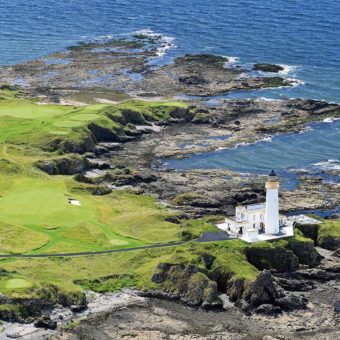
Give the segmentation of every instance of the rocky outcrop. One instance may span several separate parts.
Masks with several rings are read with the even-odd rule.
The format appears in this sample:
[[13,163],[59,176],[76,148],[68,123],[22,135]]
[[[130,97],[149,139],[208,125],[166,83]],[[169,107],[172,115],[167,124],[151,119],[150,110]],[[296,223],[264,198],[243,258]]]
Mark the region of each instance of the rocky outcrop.
[[194,113],[188,108],[174,107],[169,113],[171,118],[174,119],[184,119],[184,121],[189,122],[193,119],[194,115]]
[[316,224],[302,224],[296,223],[294,227],[301,231],[304,236],[313,240],[315,245],[317,244],[319,230],[320,228],[320,226]]
[[213,208],[221,206],[221,203],[216,199],[212,197],[206,196],[208,195],[203,195],[192,193],[184,193],[179,195],[174,198],[173,203],[177,205],[187,205],[195,207],[206,208]]
[[44,315],[38,319],[34,322],[34,326],[38,328],[41,328],[55,330],[57,327],[57,323],[56,321],[52,321],[49,316],[45,315]]
[[271,247],[261,247],[253,246],[245,248],[245,253],[248,261],[255,266],[258,270],[269,269],[274,269],[280,272],[293,271],[299,268],[299,260],[293,251],[284,248],[279,246]]
[[287,291],[300,291],[302,292],[309,291],[315,288],[316,286],[314,282],[309,280],[302,280],[292,279],[286,278],[276,277],[276,282],[283,288]]
[[45,161],[37,161],[35,164],[36,167],[50,175],[72,175],[80,173],[86,171],[92,167],[91,163],[85,158],[81,156],[77,155],[70,155],[68,156],[54,159]]
[[205,308],[213,308],[222,306],[222,301],[218,298],[217,283],[211,280],[195,266],[191,265],[160,263],[157,268],[151,279],[154,282],[161,286],[157,292],[151,292],[151,294],[155,295],[165,296],[169,298],[178,299],[189,305],[196,306],[201,306]]
[[83,154],[87,152],[91,152],[95,151],[96,147],[96,143],[94,139],[91,135],[84,135],[77,139],[64,139],[56,138],[48,142],[42,146],[43,149],[50,152],[55,152],[57,151],[63,154],[75,153],[79,154]]
[[36,290],[33,297],[29,298],[14,298],[2,297],[0,308],[0,319],[3,320],[12,322],[31,323],[34,319],[37,323],[36,327],[40,327],[54,329],[54,323],[49,318],[43,315],[48,315],[55,306],[59,305],[70,308],[78,308],[79,310],[83,310],[87,308],[87,302],[85,293],[81,292],[66,293],[62,291],[60,291],[58,287],[52,285]]
[[97,142],[121,142],[126,140],[127,139],[122,136],[117,133],[119,132],[113,130],[108,127],[104,127],[95,123],[90,123],[88,126],[89,129]]
[[340,237],[336,237],[332,235],[323,235],[318,237],[318,245],[323,248],[330,250],[336,250],[340,248]]
[[257,314],[259,314],[267,316],[275,316],[281,313],[282,313],[282,311],[281,307],[272,305],[273,304],[263,304],[255,309],[254,312]]
[[254,64],[253,69],[253,70],[257,71],[268,72],[277,73],[284,70],[284,67],[283,67],[279,65],[270,64],[262,63],[261,63]]
[[296,255],[299,260],[300,263],[303,264],[313,267],[319,265],[322,258],[320,254],[318,254],[314,246],[314,244],[312,240],[308,241],[301,241],[293,239],[291,240],[290,240],[287,247],[292,250],[292,252]]
[[295,294],[289,293],[291,294],[287,294],[283,297],[276,299],[275,303],[283,309],[287,311],[291,311],[297,309],[306,309],[307,307],[307,299],[301,296]]
[[269,270],[265,270],[259,273],[255,281],[246,284],[245,290],[243,294],[243,298],[250,304],[257,307],[263,304],[274,304],[277,299],[284,296],[283,292],[277,287],[274,282],[271,274]]
[[152,172],[148,170],[142,171],[141,172],[136,170],[134,171],[128,168],[117,168],[112,171],[108,172],[102,177],[97,179],[97,182],[102,183],[108,183],[112,184],[116,186],[135,185],[143,183],[149,184],[148,183],[156,182],[158,179],[156,175]]
[[298,224],[297,223],[296,228],[300,230],[305,237],[311,238],[314,242],[314,244],[319,246],[322,248],[330,250],[336,250],[340,248],[340,237],[328,234],[323,234],[319,231],[322,227],[322,225],[314,224],[306,224],[302,225]]

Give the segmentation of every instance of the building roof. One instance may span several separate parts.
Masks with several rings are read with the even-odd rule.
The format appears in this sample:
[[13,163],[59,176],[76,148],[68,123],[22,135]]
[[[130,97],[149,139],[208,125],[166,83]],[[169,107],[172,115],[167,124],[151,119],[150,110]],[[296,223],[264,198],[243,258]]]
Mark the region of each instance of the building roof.
[[273,169],[269,174],[270,177],[277,177],[277,175]]
[[263,203],[259,204],[253,204],[245,206],[238,206],[237,209],[242,211],[245,212],[251,213],[260,212],[264,210],[265,208],[265,204]]

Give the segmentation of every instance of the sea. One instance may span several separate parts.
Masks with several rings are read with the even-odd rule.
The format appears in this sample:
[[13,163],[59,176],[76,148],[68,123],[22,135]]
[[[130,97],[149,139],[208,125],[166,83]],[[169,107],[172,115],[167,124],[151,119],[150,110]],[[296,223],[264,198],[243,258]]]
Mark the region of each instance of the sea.
[[[137,32],[163,35],[164,47],[158,56],[166,63],[170,63],[176,56],[186,53],[211,53],[229,57],[231,67],[239,65],[250,69],[255,62],[265,62],[283,65],[285,69],[280,75],[298,80],[295,87],[232,93],[221,98],[210,98],[211,101],[232,98],[263,98],[269,100],[289,98],[308,98],[340,103],[340,2],[332,0],[227,0],[159,0],[155,1],[145,0],[43,0],[0,0],[0,65],[12,65],[43,56],[53,52],[62,50],[81,41],[90,41],[118,37],[128,37]],[[291,174],[304,169],[309,171],[340,170],[340,121],[328,121],[308,126],[303,133],[279,136],[251,145],[240,145],[232,149],[220,150],[210,153],[195,155],[183,160],[171,159],[166,161],[168,167],[179,169],[210,168],[224,168],[253,173],[263,173],[272,168],[284,174]]]

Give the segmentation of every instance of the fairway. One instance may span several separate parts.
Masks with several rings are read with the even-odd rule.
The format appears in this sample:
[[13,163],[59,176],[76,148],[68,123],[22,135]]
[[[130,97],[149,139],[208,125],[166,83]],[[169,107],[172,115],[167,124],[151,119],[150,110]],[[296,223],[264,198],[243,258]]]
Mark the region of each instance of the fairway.
[[[14,253],[25,252],[39,253],[50,252],[97,251],[119,247],[127,247],[138,246],[160,242],[169,242],[178,239],[178,226],[164,221],[162,217],[162,209],[149,197],[137,196],[120,192],[110,196],[96,197],[86,193],[72,194],[68,189],[64,178],[59,177],[44,179],[14,178],[8,184],[6,189],[1,191],[0,208],[2,212],[1,216],[0,233],[1,237],[0,246],[1,251]],[[70,199],[79,201],[80,205],[70,204]],[[157,228],[163,228],[163,234],[157,233]]]
[[84,114],[80,114],[69,117],[73,120],[78,121],[84,121],[86,122],[95,120],[100,118],[99,115],[95,114],[87,113],[82,113]]
[[53,123],[53,126],[58,127],[63,127],[68,128],[81,126],[84,125],[80,122],[72,121],[55,121],[57,122]]
[[[158,203],[155,198],[128,190],[118,190],[104,196],[96,196],[92,194],[95,184],[77,182],[72,176],[50,176],[36,167],[35,162],[40,161],[48,162],[65,157],[74,157],[58,146],[63,143],[71,146],[91,138],[89,124],[96,124],[117,134],[127,126],[121,125],[123,115],[121,110],[134,107],[147,115],[161,118],[167,117],[168,112],[175,103],[154,104],[129,101],[121,106],[98,104],[81,107],[54,105],[39,105],[33,100],[18,98],[15,91],[0,91],[0,254],[24,254],[29,255],[107,251],[178,242],[181,234],[180,225],[168,222],[166,218],[174,214]],[[36,288],[51,284],[58,285],[65,293],[78,291],[82,288],[73,282],[76,278],[81,279],[122,272],[131,272],[129,259],[135,258],[134,268],[138,269],[144,261],[128,253],[118,256],[114,262],[111,257],[99,257],[94,261],[85,258],[81,261],[67,260],[57,258],[35,262],[16,259],[0,260],[5,271],[0,275],[0,287],[2,291],[15,296],[33,296]],[[134,281],[132,277],[129,282],[133,285]],[[149,251],[157,255],[155,250]]]

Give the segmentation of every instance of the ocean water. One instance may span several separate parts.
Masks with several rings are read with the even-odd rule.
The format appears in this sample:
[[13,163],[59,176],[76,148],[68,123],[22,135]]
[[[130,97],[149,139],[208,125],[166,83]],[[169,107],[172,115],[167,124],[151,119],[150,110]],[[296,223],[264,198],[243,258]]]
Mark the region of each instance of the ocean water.
[[[228,148],[210,152],[194,154],[185,159],[168,159],[163,161],[167,168],[174,168],[178,170],[199,169],[215,169],[226,168],[244,173],[267,174],[273,169],[277,171],[279,175],[290,178],[291,180],[295,178],[294,174],[303,172],[320,175],[324,172],[328,172],[332,170],[340,171],[340,119],[333,122],[312,123],[306,129],[300,133],[293,133],[277,135],[251,144],[240,144],[232,148]],[[334,180],[340,180],[337,176],[324,175],[325,179]]]
[[0,0],[0,65],[14,64],[59,50],[78,41],[108,35],[128,34],[134,31],[148,29],[174,38],[175,49],[168,51],[171,56],[183,53],[205,52],[237,57],[240,63],[247,64],[259,61],[283,64],[290,66],[289,76],[302,80],[306,84],[290,90],[263,91],[262,96],[283,97],[308,97],[340,102],[340,2],[332,0],[274,0],[216,0],[212,1],[200,0],[90,0],[14,0],[8,1]]
[[[200,0],[90,0],[14,0],[8,1],[0,0],[0,65],[9,65],[40,57],[49,53],[63,49],[78,42],[109,36],[128,36],[137,31],[143,30],[163,34],[165,42],[170,43],[159,53],[164,62],[170,62],[175,56],[185,53],[212,53],[231,57],[231,65],[240,65],[249,67],[256,62],[266,62],[286,65],[284,76],[300,80],[300,85],[293,88],[233,93],[225,98],[240,97],[290,98],[295,97],[321,99],[340,103],[340,2],[332,0],[307,0],[303,1],[291,0],[216,0],[212,1]],[[296,167],[303,167],[332,160],[336,162],[340,159],[340,144],[339,123],[316,126],[314,131],[299,136],[275,137],[271,143],[258,143],[252,146],[241,146],[236,149],[202,155],[195,155],[188,159],[179,161],[171,160],[171,165],[180,168],[212,167],[223,167],[246,171],[267,171],[270,167],[285,170]],[[266,162],[260,156],[266,154]],[[338,164],[330,161],[330,167]]]

